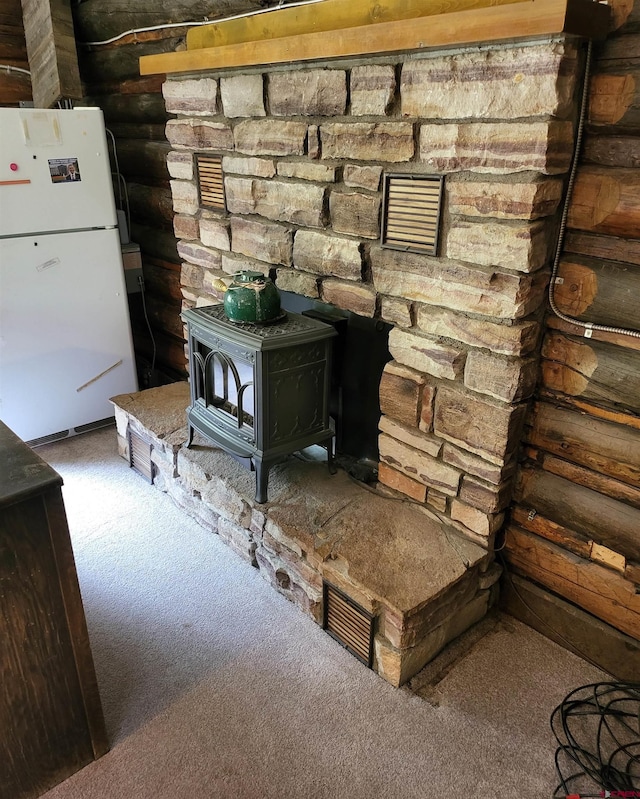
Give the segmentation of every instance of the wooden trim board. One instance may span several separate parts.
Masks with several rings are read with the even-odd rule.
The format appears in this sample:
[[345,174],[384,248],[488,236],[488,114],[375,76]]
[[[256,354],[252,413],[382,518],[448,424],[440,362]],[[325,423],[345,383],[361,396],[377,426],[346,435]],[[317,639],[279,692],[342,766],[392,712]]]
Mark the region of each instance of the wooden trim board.
[[532,581],[507,572],[501,584],[500,608],[575,654],[586,657],[619,680],[636,681],[640,672],[640,643],[578,607]]
[[483,8],[472,8],[454,12],[332,30],[330,37],[323,31],[172,53],[145,56],[140,59],[141,75],[187,72],[265,65],[425,49],[433,47],[489,42],[566,33],[591,38],[605,38],[609,27],[610,7],[588,0],[526,0],[519,2]]
[[531,0],[347,0],[317,0],[313,5],[273,8],[266,13],[244,16],[234,19],[214,21],[207,25],[191,28],[187,34],[187,50],[217,47],[251,41],[258,41],[295,36],[312,32],[322,32],[425,16],[430,16],[460,10],[475,9],[518,2],[527,2]]

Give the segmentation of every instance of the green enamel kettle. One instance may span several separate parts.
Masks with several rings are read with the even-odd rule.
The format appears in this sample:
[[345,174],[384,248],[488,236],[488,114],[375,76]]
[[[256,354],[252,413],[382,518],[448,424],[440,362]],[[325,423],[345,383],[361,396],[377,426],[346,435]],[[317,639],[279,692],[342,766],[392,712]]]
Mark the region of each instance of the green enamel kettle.
[[272,321],[282,316],[280,296],[277,288],[271,279],[259,272],[251,271],[243,271],[234,274],[232,283],[228,287],[225,293],[223,302],[226,315],[233,322],[263,323]]

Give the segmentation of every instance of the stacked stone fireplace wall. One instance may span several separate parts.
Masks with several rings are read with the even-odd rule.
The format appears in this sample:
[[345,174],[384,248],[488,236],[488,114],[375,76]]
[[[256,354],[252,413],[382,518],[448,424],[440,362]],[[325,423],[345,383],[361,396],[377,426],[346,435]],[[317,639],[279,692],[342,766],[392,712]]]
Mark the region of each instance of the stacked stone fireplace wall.
[[[392,359],[385,369],[380,386],[380,484],[436,511],[469,537],[491,548],[511,497],[511,483],[527,402],[536,384],[541,316],[558,227],[558,210],[573,149],[580,54],[574,41],[555,39],[523,44],[472,48],[325,64],[313,64],[168,77],[163,90],[168,111],[176,115],[165,129],[172,149],[168,157],[185,308],[203,306],[222,299],[214,281],[246,268],[271,274],[279,287],[369,317],[379,317],[393,324],[388,343]],[[445,175],[442,219],[437,256],[381,247],[382,174]],[[227,212],[200,208],[193,155],[203,152],[222,156]]]

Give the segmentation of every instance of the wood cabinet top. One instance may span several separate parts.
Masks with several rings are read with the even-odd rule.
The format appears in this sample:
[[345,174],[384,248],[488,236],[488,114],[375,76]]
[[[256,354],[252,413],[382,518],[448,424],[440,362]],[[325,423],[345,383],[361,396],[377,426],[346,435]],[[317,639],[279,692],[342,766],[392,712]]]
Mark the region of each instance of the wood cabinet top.
[[0,421],[0,508],[21,500],[28,496],[39,493],[56,486],[61,486],[63,481],[59,474],[41,458],[4,424]]

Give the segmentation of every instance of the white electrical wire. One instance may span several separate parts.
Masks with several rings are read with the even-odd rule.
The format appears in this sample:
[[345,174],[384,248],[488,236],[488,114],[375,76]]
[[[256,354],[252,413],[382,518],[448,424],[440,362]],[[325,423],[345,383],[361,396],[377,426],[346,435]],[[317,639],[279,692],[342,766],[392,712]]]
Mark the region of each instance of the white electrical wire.
[[30,78],[32,73],[28,70],[10,65],[0,64],[0,69],[2,69],[11,72],[16,72],[28,75]]
[[592,57],[592,41],[590,39],[588,44],[585,67],[584,83],[575,146],[563,208],[548,293],[550,306],[554,314],[563,321],[583,328],[585,337],[590,338],[593,330],[604,332],[640,338],[640,331],[624,328],[615,327],[582,321],[564,314],[557,307],[554,295],[557,276],[566,231],[569,208],[577,171],[579,158],[581,151],[587,110],[588,94]]
[[286,8],[295,8],[324,2],[324,0],[299,0],[299,2],[285,4],[281,3],[277,7],[266,8],[218,19],[198,21],[188,21],[176,23],[169,23],[158,25],[131,29],[109,39],[101,41],[83,42],[78,42],[79,45],[86,46],[95,46],[111,44],[127,36],[147,32],[177,28],[194,27],[216,24],[229,21],[246,18],[268,13]]

